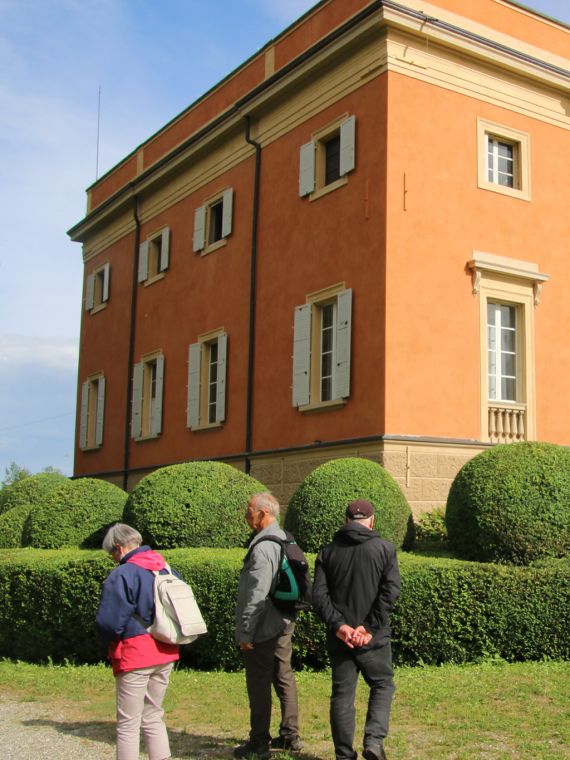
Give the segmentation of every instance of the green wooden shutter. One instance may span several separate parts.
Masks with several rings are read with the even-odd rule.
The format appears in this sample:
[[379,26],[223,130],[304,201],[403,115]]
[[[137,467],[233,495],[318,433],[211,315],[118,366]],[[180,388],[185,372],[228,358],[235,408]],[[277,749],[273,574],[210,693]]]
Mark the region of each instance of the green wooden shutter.
[[144,367],[142,362],[134,365],[133,372],[133,393],[132,406],[131,429],[131,434],[132,438],[137,439],[141,437],[142,433],[142,404]]
[[231,234],[232,230],[233,204],[233,195],[234,193],[233,188],[228,188],[223,194],[222,219],[222,238],[226,238]]
[[170,241],[170,230],[167,226],[162,232],[161,245],[161,253],[159,265],[159,272],[165,271],[169,265]]
[[351,116],[341,123],[340,128],[340,165],[339,170],[340,176],[344,176],[355,168],[355,116]]
[[103,442],[104,414],[105,394],[106,383],[105,379],[102,375],[98,380],[97,399],[96,425],[95,436],[95,443],[97,446],[101,446]]
[[218,345],[218,357],[216,399],[216,422],[224,422],[226,410],[226,393],[227,339],[227,334],[224,333],[219,336],[217,341]]
[[187,418],[187,426],[190,428],[198,427],[200,422],[200,383],[201,343],[193,343],[189,347],[188,395]]
[[193,243],[193,251],[196,252],[203,250],[205,246],[206,222],[206,206],[201,206],[195,210]]
[[313,192],[315,188],[315,143],[311,141],[301,146],[300,151],[299,174],[299,195],[303,197]]
[[350,394],[350,374],[351,352],[351,321],[352,299],[352,290],[348,289],[338,294],[337,303],[336,346],[336,360],[334,384],[336,398],[347,398]]
[[89,382],[85,381],[82,385],[80,412],[79,448],[83,449],[87,448],[87,432],[88,412],[89,390]]
[[94,289],[95,279],[94,274],[90,274],[87,278],[86,285],[85,310],[90,311],[94,306]]
[[147,240],[140,244],[139,249],[138,281],[140,283],[145,282],[148,278],[148,271],[149,249],[149,241]]
[[293,375],[293,406],[298,407],[310,403],[310,367],[311,345],[311,317],[312,307],[310,303],[295,308],[294,321]]
[[152,402],[151,410],[150,429],[150,435],[157,436],[161,433],[162,429],[163,386],[164,384],[164,356],[158,356],[155,361],[156,363],[156,388],[155,397]]

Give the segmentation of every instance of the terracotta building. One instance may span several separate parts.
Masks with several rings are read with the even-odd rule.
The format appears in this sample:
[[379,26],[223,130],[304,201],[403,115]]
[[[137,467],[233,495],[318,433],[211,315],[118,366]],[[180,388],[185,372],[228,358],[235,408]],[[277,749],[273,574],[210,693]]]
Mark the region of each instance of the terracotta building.
[[570,445],[570,295],[570,28],[508,0],[324,0],[147,141],[88,189],[87,214],[69,233],[82,244],[85,273],[80,352],[75,474],[106,478],[128,489],[155,467],[197,459],[218,459],[250,471],[286,503],[302,478],[317,465],[335,456],[357,455],[380,461],[398,480],[416,512],[444,503],[452,479],[463,462],[495,442],[539,439]]

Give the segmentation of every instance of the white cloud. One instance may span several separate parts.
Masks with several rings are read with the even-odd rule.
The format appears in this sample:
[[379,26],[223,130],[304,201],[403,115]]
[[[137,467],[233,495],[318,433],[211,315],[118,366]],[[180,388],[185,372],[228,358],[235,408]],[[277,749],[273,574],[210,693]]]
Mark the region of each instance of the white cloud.
[[36,336],[0,335],[0,365],[6,370],[17,371],[25,366],[32,366],[37,370],[38,368],[76,371],[78,359],[78,345],[76,341],[61,339],[48,339]]

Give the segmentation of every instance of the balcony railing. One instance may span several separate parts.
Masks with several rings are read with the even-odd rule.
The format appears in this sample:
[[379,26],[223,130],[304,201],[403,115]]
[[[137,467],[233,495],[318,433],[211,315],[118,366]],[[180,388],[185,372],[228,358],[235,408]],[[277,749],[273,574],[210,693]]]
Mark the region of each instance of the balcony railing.
[[527,439],[526,430],[527,430],[526,419],[527,409],[525,404],[489,402],[488,409],[488,432],[489,440],[493,443],[508,443],[512,442],[523,441]]

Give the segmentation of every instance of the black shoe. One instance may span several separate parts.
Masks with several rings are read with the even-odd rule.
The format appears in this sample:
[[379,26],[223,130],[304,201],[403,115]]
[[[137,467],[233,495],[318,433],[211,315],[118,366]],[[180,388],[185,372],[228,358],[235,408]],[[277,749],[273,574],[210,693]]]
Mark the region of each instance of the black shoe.
[[271,752],[268,746],[263,746],[255,745],[250,742],[246,742],[246,743],[235,748],[232,753],[234,758],[242,758],[246,760],[269,760],[271,757]]
[[363,748],[363,758],[366,760],[387,760],[386,754],[382,745],[378,747],[376,748],[368,747]]
[[272,748],[289,750],[294,752],[298,752],[302,750],[304,745],[299,736],[279,736],[271,739],[271,746]]

